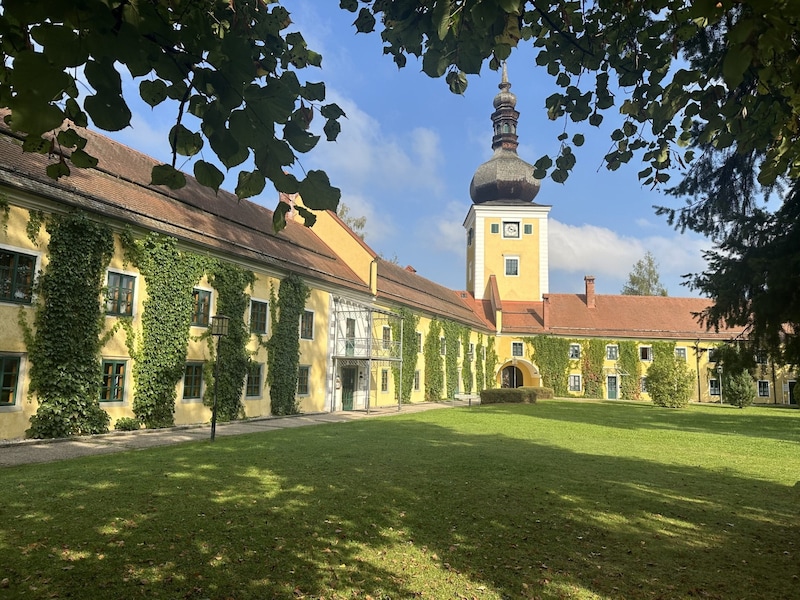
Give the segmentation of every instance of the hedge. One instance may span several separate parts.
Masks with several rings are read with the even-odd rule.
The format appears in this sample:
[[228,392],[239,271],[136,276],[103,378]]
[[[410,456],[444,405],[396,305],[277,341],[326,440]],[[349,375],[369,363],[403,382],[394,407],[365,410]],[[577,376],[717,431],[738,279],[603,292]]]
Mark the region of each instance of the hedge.
[[480,394],[482,404],[515,403],[534,403],[539,399],[552,399],[554,395],[553,389],[545,387],[521,387],[517,388],[483,389]]

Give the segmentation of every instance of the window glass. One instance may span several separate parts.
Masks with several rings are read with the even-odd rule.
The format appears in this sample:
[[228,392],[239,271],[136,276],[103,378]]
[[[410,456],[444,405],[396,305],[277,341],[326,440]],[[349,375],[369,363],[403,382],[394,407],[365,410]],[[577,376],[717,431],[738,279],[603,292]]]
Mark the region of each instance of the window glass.
[[719,381],[716,379],[710,379],[709,382],[709,387],[710,395],[715,396],[720,396],[720,390]]
[[640,392],[645,393],[647,392],[647,387],[646,382],[647,378],[645,377],[641,377],[640,380]]
[[523,343],[521,342],[512,342],[512,356],[519,357],[523,356]]
[[389,349],[391,346],[391,327],[387,326],[384,326],[382,332],[382,345],[383,349]]
[[268,331],[268,303],[254,300],[252,300],[250,307],[250,332],[256,334],[266,334]]
[[300,339],[313,340],[314,324],[314,313],[306,309],[301,317],[300,334]]
[[524,227],[524,232],[527,236],[528,235],[532,234],[533,230],[533,225],[531,224],[525,224]]
[[569,391],[574,392],[581,392],[581,375],[570,375],[568,381]]
[[261,383],[262,365],[259,363],[250,363],[248,370],[246,384],[246,390],[245,395],[248,397],[260,397],[262,388]]
[[606,356],[607,360],[618,360],[619,352],[619,347],[616,345],[607,345],[606,348]]
[[133,300],[135,277],[114,272],[108,272],[108,278],[106,308],[106,314],[120,316],[132,316],[133,306]]
[[197,399],[201,398],[202,385],[203,379],[203,367],[202,363],[188,363],[185,368],[183,387],[183,399]]
[[19,303],[31,303],[32,299],[36,260],[34,256],[4,250],[0,250],[0,301]]
[[676,358],[680,359],[685,361],[687,357],[687,351],[685,347],[676,347],[675,350],[675,354]]
[[20,358],[12,356],[4,356],[0,355],[0,406],[10,406],[16,404],[18,382],[20,369]]
[[381,392],[388,392],[388,383],[389,379],[388,374],[388,369],[381,369]]
[[298,384],[297,391],[298,395],[303,396],[309,395],[309,388],[310,366],[303,366],[301,365],[298,370]]
[[490,231],[492,234],[496,234],[499,233],[499,224],[497,223],[492,223],[490,226]]
[[206,290],[195,289],[194,288],[192,295],[192,301],[193,305],[192,312],[192,317],[191,326],[207,327],[209,323],[211,296],[211,292]]
[[580,344],[570,344],[569,349],[569,358],[574,360],[576,359],[580,359],[581,355],[581,348]]
[[652,361],[652,347],[648,346],[642,346],[639,348],[640,356],[640,360],[645,361]]
[[420,390],[420,371],[416,370],[414,374],[414,379],[413,388],[416,392]]
[[124,400],[124,384],[126,368],[126,361],[102,361],[102,383],[100,393],[100,402],[120,402]]
[[519,276],[519,258],[505,258],[505,276]]
[[758,397],[765,398],[770,396],[770,388],[769,381],[765,380],[758,380]]

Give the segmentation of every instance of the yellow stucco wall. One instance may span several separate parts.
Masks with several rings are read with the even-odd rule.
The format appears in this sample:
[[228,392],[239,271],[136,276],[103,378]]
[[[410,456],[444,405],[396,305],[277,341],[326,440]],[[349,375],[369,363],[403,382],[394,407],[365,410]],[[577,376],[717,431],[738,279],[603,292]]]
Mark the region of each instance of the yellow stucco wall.
[[[496,277],[501,300],[522,301],[540,297],[541,292],[539,288],[540,276],[540,220],[532,218],[509,219],[520,224],[520,238],[504,238],[502,225],[505,219],[489,217],[485,219],[484,258],[484,281],[479,292],[483,293],[489,278],[493,273]],[[506,257],[517,257],[519,261],[519,276],[509,276],[505,275],[505,261]],[[525,225],[531,225],[532,234],[524,234]],[[498,225],[498,233],[491,233],[492,224]]]

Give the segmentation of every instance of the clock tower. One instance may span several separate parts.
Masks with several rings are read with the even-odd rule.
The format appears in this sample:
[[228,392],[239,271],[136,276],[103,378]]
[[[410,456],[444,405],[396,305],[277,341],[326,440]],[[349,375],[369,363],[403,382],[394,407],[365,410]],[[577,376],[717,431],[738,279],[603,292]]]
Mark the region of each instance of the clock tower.
[[548,267],[548,215],[551,207],[534,203],[533,200],[539,192],[540,182],[533,177],[534,167],[517,155],[518,139],[516,131],[519,115],[515,108],[517,98],[511,91],[504,62],[500,90],[493,102],[495,110],[491,117],[494,128],[492,142],[493,156],[476,170],[470,186],[472,205],[464,222],[467,233],[467,289],[478,299],[488,299],[490,277],[494,275],[500,298],[512,301],[540,301],[549,290]]

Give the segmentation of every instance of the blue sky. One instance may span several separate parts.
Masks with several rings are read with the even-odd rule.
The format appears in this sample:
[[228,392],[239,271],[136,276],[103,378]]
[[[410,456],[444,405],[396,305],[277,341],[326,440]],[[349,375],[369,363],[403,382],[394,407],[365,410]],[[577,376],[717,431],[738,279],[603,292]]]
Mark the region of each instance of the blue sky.
[[[385,258],[396,258],[401,265],[411,265],[423,276],[454,289],[465,288],[465,233],[462,224],[470,206],[469,183],[476,168],[491,157],[491,111],[501,74],[485,67],[481,76],[471,76],[464,96],[452,95],[443,79],[429,79],[413,59],[400,71],[382,51],[379,34],[357,34],[351,24],[355,16],[338,8],[338,2],[285,1],[295,24],[287,31],[300,30],[311,48],[323,54],[322,69],[308,69],[305,78],[327,83],[327,102],[338,102],[347,115],[337,142],[322,142],[307,155],[301,155],[298,168],[326,170],[354,216],[367,216],[366,241]],[[635,262],[649,250],[656,256],[662,281],[672,297],[697,295],[680,283],[682,274],[703,271],[702,249],[711,246],[703,237],[676,232],[654,213],[653,205],[679,206],[682,201],[640,185],[635,174],[644,167],[637,161],[612,173],[601,162],[611,145],[612,114],[600,129],[583,124],[548,120],[543,100],[557,90],[553,79],[535,63],[536,51],[529,44],[514,51],[507,66],[519,113],[519,155],[532,164],[544,153],[557,154],[559,133],[585,133],[587,144],[574,150],[579,161],[565,185],[545,179],[535,202],[553,206],[550,215],[550,293],[582,293],[584,274],[595,275],[598,293],[618,294]],[[133,126],[112,136],[139,150],[166,161],[169,157],[166,137],[174,111],[152,110],[143,104],[134,106]],[[274,209],[278,195],[269,185],[255,201]],[[236,179],[232,176],[223,186],[232,191]],[[313,126],[321,129],[324,119],[317,117]]]

